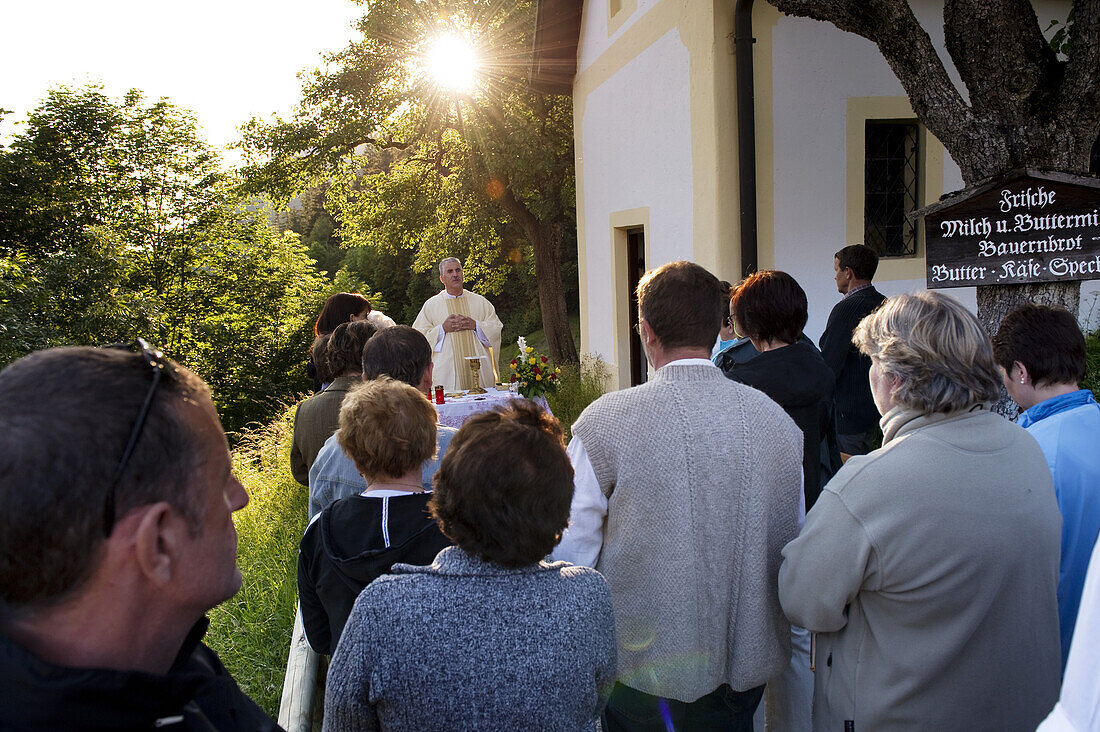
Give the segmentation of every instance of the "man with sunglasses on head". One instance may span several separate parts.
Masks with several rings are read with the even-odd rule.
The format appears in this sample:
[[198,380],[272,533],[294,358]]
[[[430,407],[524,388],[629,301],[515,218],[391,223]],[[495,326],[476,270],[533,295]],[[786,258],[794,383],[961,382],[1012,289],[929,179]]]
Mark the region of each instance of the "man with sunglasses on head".
[[228,446],[208,390],[200,378],[139,340],[133,348],[61,348],[33,353],[0,371],[0,689],[0,729],[171,729],[267,730],[279,727],[241,691],[213,651],[201,643],[208,610],[236,594],[243,582],[236,561],[237,536],[231,515],[249,502],[245,489],[233,474]]

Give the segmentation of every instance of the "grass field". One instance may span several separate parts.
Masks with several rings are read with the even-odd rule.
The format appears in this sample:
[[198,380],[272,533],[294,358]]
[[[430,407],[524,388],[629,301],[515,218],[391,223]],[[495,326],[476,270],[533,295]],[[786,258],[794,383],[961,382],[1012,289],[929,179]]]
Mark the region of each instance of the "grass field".
[[295,411],[291,408],[266,428],[244,435],[233,454],[236,473],[249,492],[250,504],[234,516],[239,538],[238,557],[244,580],[242,592],[210,613],[211,626],[206,641],[219,655],[246,694],[253,698],[273,718],[277,716],[297,600],[296,569],[298,544],[305,527],[307,512],[307,490],[292,478],[289,467],[289,448]]

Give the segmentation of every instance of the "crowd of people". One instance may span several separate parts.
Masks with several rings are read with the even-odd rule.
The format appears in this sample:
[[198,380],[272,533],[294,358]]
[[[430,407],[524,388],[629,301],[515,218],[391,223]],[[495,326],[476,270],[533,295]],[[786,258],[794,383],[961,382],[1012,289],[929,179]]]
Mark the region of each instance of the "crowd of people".
[[[1100,729],[1100,558],[1100,406],[1084,388],[1085,342],[1072,313],[1033,303],[1010,312],[992,339],[961,303],[934,290],[886,298],[872,286],[878,258],[866,247],[850,245],[833,257],[839,301],[818,344],[806,337],[807,294],[789,273],[766,269],[732,286],[692,262],[671,262],[646,273],[638,285],[638,335],[652,370],[646,383],[599,397],[573,423],[568,445],[559,420],[526,399],[474,416],[456,431],[439,425],[429,396],[434,382],[461,389],[464,359],[499,357],[500,322],[488,301],[464,289],[459,260],[440,262],[443,291],[426,303],[413,327],[395,324],[355,293],[334,294],[318,317],[310,361],[320,391],[298,407],[291,454],[292,473],[308,489],[310,521],[299,546],[298,587],[307,642],[330,657],[322,721],[326,730],[386,729],[823,730],[887,729],[1006,730]],[[53,349],[28,355],[0,373],[0,729],[276,729],[202,642],[206,611],[240,590],[232,514],[247,504],[208,390],[198,377],[141,340],[126,347]],[[991,409],[1003,386],[1022,411],[1015,424]]]

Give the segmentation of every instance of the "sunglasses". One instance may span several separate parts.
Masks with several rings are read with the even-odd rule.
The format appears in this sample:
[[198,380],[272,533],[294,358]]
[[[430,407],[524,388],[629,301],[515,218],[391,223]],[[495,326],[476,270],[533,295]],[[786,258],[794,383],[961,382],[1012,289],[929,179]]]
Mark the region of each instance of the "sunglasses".
[[107,345],[106,348],[130,351],[140,351],[143,361],[150,367],[152,374],[152,381],[136,418],[121,459],[116,469],[107,493],[104,506],[104,536],[109,537],[113,530],[116,519],[116,499],[117,487],[141,435],[158,386],[168,365],[163,353],[143,339],[139,338],[131,342]]

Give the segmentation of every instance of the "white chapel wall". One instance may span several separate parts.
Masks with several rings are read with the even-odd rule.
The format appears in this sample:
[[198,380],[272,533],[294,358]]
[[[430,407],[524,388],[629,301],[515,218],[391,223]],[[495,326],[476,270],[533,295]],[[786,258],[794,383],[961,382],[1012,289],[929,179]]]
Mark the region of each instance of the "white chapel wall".
[[582,114],[574,121],[578,129],[578,172],[585,177],[578,189],[582,211],[583,266],[587,274],[586,306],[588,330],[583,348],[610,361],[616,352],[616,335],[610,314],[615,311],[612,286],[612,214],[647,207],[646,252],[647,266],[685,257],[691,253],[693,190],[688,52],[675,29],[659,38],[585,97]]

